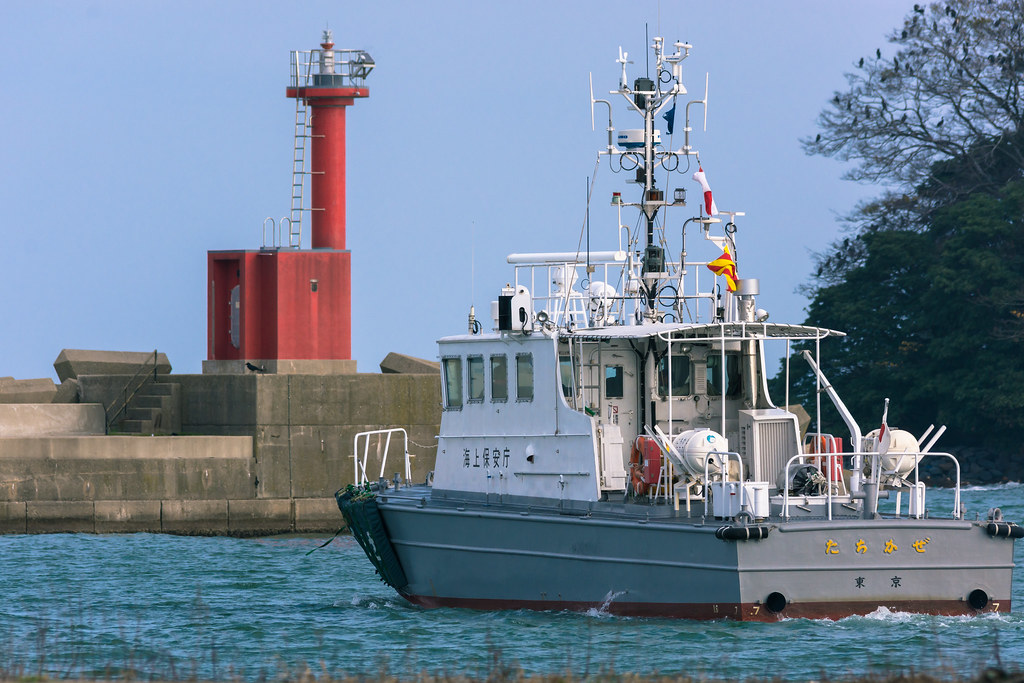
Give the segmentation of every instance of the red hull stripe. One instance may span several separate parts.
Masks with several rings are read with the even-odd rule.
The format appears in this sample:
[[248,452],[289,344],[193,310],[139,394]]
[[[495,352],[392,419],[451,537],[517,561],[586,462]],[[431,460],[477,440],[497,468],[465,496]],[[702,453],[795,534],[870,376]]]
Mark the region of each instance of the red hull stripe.
[[772,613],[763,604],[745,603],[693,603],[685,604],[620,602],[615,601],[607,605],[570,601],[548,600],[510,600],[436,597],[402,594],[412,603],[425,608],[451,607],[484,610],[512,610],[523,609],[545,611],[567,611],[582,612],[599,609],[603,612],[620,616],[693,619],[698,620],[729,619],[747,621],[776,621],[784,618],[839,619],[850,616],[870,614],[882,606],[894,612],[906,612],[939,615],[976,615],[986,612],[1010,613],[1011,600],[991,600],[983,610],[975,610],[964,600],[908,600],[880,603],[855,601],[791,603],[780,613]]

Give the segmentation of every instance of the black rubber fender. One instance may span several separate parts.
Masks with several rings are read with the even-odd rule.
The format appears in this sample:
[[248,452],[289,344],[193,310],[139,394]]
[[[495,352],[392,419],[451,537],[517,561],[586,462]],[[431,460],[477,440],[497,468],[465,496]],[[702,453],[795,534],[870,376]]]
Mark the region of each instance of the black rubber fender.
[[762,540],[768,537],[770,530],[769,526],[763,525],[741,526],[723,526],[718,528],[715,533],[716,538],[723,540]]
[[1001,537],[1015,539],[1024,538],[1024,528],[1013,523],[992,521],[985,526],[988,534],[994,537]]
[[376,496],[372,491],[350,486],[336,492],[335,497],[341,511],[352,534],[376,569],[379,576],[387,584],[399,591],[408,585],[408,580],[391,543],[377,505]]

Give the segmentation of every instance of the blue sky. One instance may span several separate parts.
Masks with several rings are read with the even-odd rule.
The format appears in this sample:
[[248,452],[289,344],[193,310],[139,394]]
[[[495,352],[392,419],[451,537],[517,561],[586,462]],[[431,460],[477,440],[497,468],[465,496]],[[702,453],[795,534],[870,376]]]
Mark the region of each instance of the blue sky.
[[[694,140],[720,209],[746,211],[740,234],[740,276],[761,278],[761,305],[778,321],[802,321],[806,300],[795,291],[809,276],[813,256],[840,233],[839,216],[883,189],[841,181],[842,163],[803,155],[797,139],[815,132],[814,119],[858,59],[881,47],[913,3],[888,0],[743,2],[739,1],[423,2],[97,1],[39,1],[0,4],[0,206],[4,244],[0,252],[0,376],[54,377],[52,363],[63,348],[164,351],[177,373],[199,373],[206,354],[206,251],[260,247],[264,218],[289,213],[294,102],[285,98],[291,50],[315,48],[325,25],[333,29],[338,46],[366,49],[378,64],[367,82],[371,94],[348,112],[348,245],[353,254],[353,353],[361,372],[374,372],[389,350],[434,359],[436,337],[462,332],[471,302],[482,316],[513,271],[504,258],[510,252],[574,250],[585,210],[585,183],[604,140],[599,108],[597,131],[591,131],[588,74],[594,74],[595,93],[615,88],[620,44],[635,61],[629,77],[642,75],[645,31],[694,45],[683,71],[691,93],[702,91],[705,71],[711,73],[707,133],[695,125]],[[605,198],[618,188],[602,163],[591,215],[592,248],[611,248],[616,217]],[[694,211],[698,186],[684,179]],[[616,125],[630,126],[619,110]]]

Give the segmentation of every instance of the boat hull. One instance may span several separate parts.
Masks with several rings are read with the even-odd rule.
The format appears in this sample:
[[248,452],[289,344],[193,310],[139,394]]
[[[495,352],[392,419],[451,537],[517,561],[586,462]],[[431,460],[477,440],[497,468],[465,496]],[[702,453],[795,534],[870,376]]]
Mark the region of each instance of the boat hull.
[[396,590],[412,603],[426,607],[594,611],[630,616],[771,621],[786,617],[836,618],[885,610],[950,615],[1011,611],[1012,540],[990,536],[982,523],[927,519],[796,521],[766,523],[766,539],[733,541],[715,532],[729,523],[680,517],[652,518],[611,514],[566,514],[480,505],[429,505],[424,497],[388,495],[377,501],[388,537],[408,580]]

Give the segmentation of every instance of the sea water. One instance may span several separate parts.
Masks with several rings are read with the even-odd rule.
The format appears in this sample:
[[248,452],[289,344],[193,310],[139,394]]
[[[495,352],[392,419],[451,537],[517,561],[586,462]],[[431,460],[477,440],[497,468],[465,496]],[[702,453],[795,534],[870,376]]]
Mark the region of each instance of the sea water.
[[[263,680],[304,672],[373,676],[382,672],[411,677],[419,673],[482,676],[505,667],[533,674],[661,673],[727,680],[750,678],[798,680],[863,673],[922,672],[948,676],[975,674],[987,665],[1024,670],[1024,542],[1017,542],[1012,615],[937,617],[879,611],[836,621],[791,619],[775,623],[700,622],[613,617],[595,610],[589,613],[423,609],[408,604],[375,576],[371,566],[350,536],[340,536],[324,548],[315,550],[327,537],[285,536],[250,539],[183,537],[151,534],[101,535],[0,536],[0,676],[185,678]],[[964,490],[969,519],[999,506],[1008,520],[1024,521],[1024,485],[1010,484]],[[952,509],[951,492],[930,490],[929,509]]]

